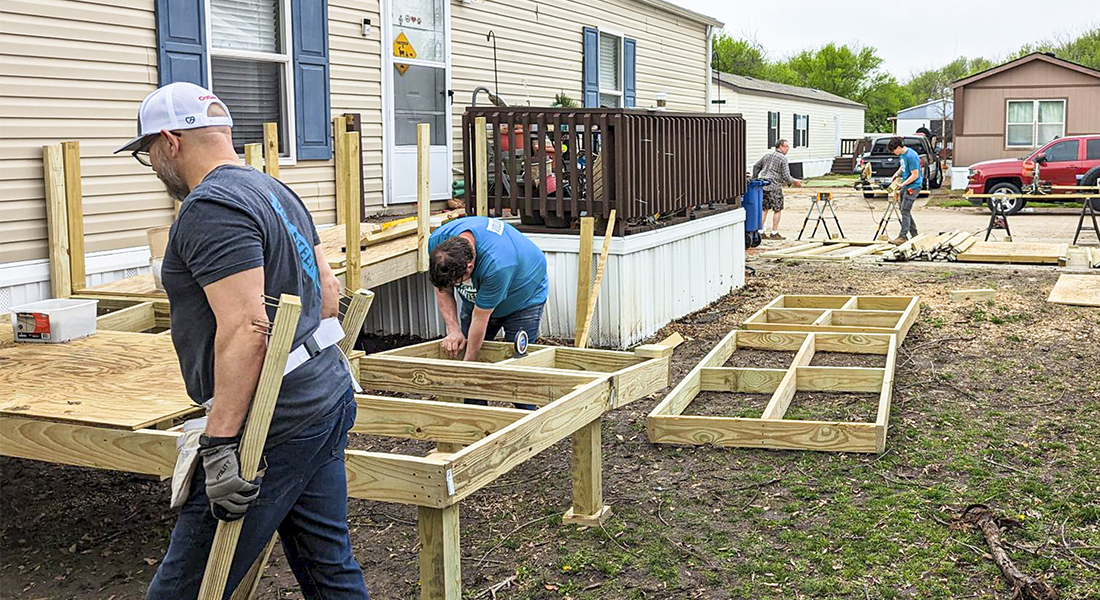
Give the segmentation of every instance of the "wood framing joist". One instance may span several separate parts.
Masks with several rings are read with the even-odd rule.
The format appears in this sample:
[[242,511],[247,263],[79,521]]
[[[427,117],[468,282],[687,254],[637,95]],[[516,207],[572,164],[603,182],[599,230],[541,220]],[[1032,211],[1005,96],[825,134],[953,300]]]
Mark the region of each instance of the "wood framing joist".
[[[650,442],[659,443],[759,448],[857,452],[883,452],[885,448],[896,358],[897,337],[891,334],[872,334],[817,332],[771,332],[733,331],[720,341],[703,359],[647,416],[647,426]],[[851,422],[784,419],[785,415],[796,393],[802,391],[878,394],[877,410],[874,422]],[[695,416],[683,414],[701,391],[770,394],[760,418]],[[787,369],[764,369],[723,366],[739,348],[797,352]],[[885,365],[881,368],[810,366],[816,351],[886,355]]]
[[900,345],[919,313],[919,297],[903,296],[835,296],[781,295],[749,317],[742,325],[746,330],[769,331],[837,332],[897,335]]

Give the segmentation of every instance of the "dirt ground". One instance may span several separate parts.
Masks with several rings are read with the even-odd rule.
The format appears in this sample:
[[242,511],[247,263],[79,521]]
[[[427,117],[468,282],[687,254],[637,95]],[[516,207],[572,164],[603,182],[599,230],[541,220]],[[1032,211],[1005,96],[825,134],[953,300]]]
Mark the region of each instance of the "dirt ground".
[[[779,293],[921,295],[921,312],[899,355],[887,450],[882,456],[652,445],[645,436],[645,416],[662,394],[609,414],[604,425],[604,492],[615,514],[603,529],[561,525],[560,518],[570,501],[569,446],[566,440],[528,461],[461,504],[464,598],[492,598],[488,586],[511,580],[494,595],[500,599],[758,599],[765,598],[896,599],[1008,599],[1012,593],[990,560],[981,534],[949,526],[953,517],[970,503],[983,502],[1023,524],[1005,533],[1009,552],[1024,572],[1044,577],[1068,600],[1100,599],[1100,310],[1044,302],[1058,274],[1047,268],[981,268],[957,266],[799,264],[752,261],[757,271],[744,288],[665,328],[654,340],[676,331],[688,340],[674,354],[673,379],[678,381],[726,333]],[[19,600],[85,598],[120,600],[140,598],[164,551],[173,521],[166,484],[131,475],[0,458],[4,484],[0,507],[0,597]],[[412,507],[351,500],[352,537],[373,599],[418,598],[416,511]],[[874,409],[866,399],[799,394],[791,408],[801,418],[857,417]],[[257,594],[263,600],[302,598],[278,549]],[[750,408],[748,401],[713,399],[695,402],[688,412],[732,414]],[[989,286],[999,290],[991,303],[949,303],[949,290]],[[424,444],[373,439],[356,442],[359,447],[424,451]],[[748,364],[770,367],[783,359],[749,357]],[[823,356],[818,364],[836,364],[836,357]]]

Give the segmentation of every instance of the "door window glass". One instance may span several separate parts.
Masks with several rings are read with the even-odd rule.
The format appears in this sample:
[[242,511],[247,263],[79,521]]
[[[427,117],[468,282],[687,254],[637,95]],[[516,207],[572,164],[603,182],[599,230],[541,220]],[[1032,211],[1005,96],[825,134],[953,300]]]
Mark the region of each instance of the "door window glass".
[[445,39],[444,22],[444,12],[441,0],[394,0],[392,11],[393,24],[391,45],[396,43],[406,48],[410,47],[415,53],[415,59],[441,63],[445,61],[444,50]]
[[1054,144],[1048,148],[1045,152],[1048,162],[1063,162],[1076,160],[1078,155],[1078,140],[1066,140]]
[[430,145],[446,145],[447,125],[445,120],[447,95],[446,91],[445,72],[443,68],[414,65],[394,65],[393,77],[395,125],[395,144],[399,146],[416,145],[416,128],[419,123],[429,123],[431,127]]

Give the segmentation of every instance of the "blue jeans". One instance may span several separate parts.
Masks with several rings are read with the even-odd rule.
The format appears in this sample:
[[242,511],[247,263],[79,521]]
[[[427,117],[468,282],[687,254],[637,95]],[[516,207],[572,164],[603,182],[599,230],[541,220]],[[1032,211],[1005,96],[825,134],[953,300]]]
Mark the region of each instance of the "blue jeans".
[[[266,451],[267,467],[258,496],[246,514],[224,597],[228,598],[275,532],[279,533],[286,557],[305,598],[312,600],[368,600],[363,574],[352,554],[347,519],[347,489],[344,455],[348,433],[355,419],[357,408],[350,388],[337,409],[307,427],[294,438]],[[211,512],[205,489],[205,474],[200,461],[193,478],[189,499],[182,509],[171,536],[167,553],[147,591],[146,600],[197,598],[217,523]]]
[[[544,304],[540,304],[522,309],[508,315],[499,317],[492,315],[488,320],[484,340],[493,340],[502,328],[504,329],[504,342],[513,343],[519,330],[526,332],[529,342],[534,344],[538,335]],[[463,336],[468,336],[472,315],[473,306],[462,298],[459,313]],[[536,406],[528,404],[514,403],[514,407],[525,410],[535,410]],[[468,399],[464,403],[486,405],[487,401]]]
[[906,188],[901,191],[899,206],[900,210],[901,230],[899,237],[905,238],[907,235],[911,238],[918,235],[916,226],[911,214],[912,209],[920,191],[919,187],[917,188]]

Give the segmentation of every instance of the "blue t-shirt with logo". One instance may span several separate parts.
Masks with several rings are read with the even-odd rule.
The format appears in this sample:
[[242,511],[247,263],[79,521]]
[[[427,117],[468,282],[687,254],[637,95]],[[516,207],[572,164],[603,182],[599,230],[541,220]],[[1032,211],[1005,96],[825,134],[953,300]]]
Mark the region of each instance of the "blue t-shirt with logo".
[[468,231],[475,237],[475,266],[469,280],[455,286],[463,300],[481,309],[493,309],[493,317],[505,317],[520,310],[545,303],[548,296],[547,264],[544,254],[537,246],[514,227],[498,219],[474,216],[462,218],[449,222],[435,231],[429,239],[429,253],[442,242]]
[[910,174],[915,171],[919,174],[913,182],[906,186],[907,189],[921,189],[923,182],[923,177],[921,169],[919,155],[911,148],[907,147],[900,157],[902,172],[902,181],[908,178]]

